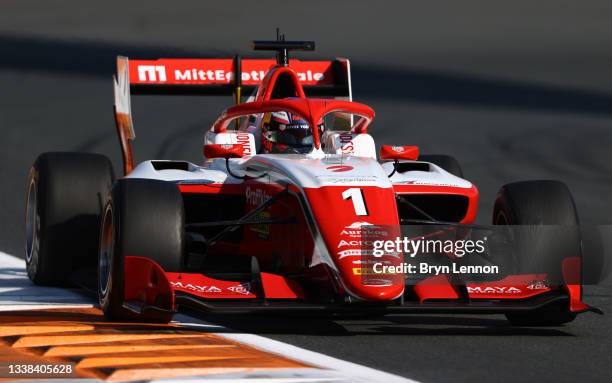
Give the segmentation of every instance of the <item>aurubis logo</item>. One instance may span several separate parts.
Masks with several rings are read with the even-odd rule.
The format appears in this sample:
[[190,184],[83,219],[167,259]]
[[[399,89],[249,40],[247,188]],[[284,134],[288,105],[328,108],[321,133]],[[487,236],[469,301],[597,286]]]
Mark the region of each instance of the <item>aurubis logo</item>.
[[160,65],[138,65],[138,80],[140,81],[163,82],[167,81],[165,67]]

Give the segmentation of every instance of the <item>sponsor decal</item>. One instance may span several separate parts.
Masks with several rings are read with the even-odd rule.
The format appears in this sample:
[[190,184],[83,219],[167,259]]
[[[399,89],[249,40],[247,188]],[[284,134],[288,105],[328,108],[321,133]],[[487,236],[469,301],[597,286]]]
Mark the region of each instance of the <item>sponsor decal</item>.
[[319,72],[313,72],[310,70],[308,70],[304,72],[298,72],[297,75],[299,80],[303,82],[310,81],[320,81],[324,79],[324,74]]
[[166,82],[167,80],[165,68],[164,66],[156,65],[138,65],[138,77],[139,81],[162,82]]
[[251,150],[251,146],[250,135],[245,133],[237,133],[235,136],[236,140],[236,144],[238,144],[242,145],[243,149],[243,155],[248,156],[253,154]]
[[[250,225],[249,227],[252,232],[256,233],[258,238],[266,240],[270,237],[270,224],[258,224],[256,225]],[[266,220],[271,218],[271,214],[267,211],[260,212],[262,213],[257,214],[256,219],[261,220]]]
[[247,186],[245,193],[247,203],[253,206],[258,206],[262,204],[266,201],[272,197],[264,190],[262,189],[257,189],[253,190],[250,186]]
[[[173,65],[168,67],[165,65],[137,65],[138,77],[138,81],[143,82],[166,82],[179,83],[183,82],[187,84],[192,83],[208,82],[213,83],[232,83],[234,76],[234,72],[224,69],[205,67],[189,67],[172,70]],[[325,80],[324,73],[314,70],[305,70],[296,72],[299,81],[308,84],[320,82]],[[258,82],[262,81],[269,70],[244,70],[241,75],[242,81],[247,82]],[[217,64],[223,65],[221,62]]]
[[351,166],[347,165],[334,165],[332,166],[328,166],[326,169],[332,172],[344,172],[349,171],[355,169]]
[[[352,224],[347,226],[341,231],[340,235],[344,235],[348,236],[352,238],[359,238],[364,235],[371,236],[387,236],[388,232],[379,226],[373,225],[367,222],[355,222]],[[367,226],[365,232],[361,230],[362,226]]]
[[[192,68],[182,70],[178,69],[174,70],[174,77],[177,82],[182,81],[188,82],[195,81],[205,81],[228,82],[233,78],[233,73],[220,69],[213,70],[207,69]],[[243,80],[246,80],[252,78],[259,81],[266,73],[262,71],[253,71],[250,74],[245,72],[242,76]]]
[[[375,275],[379,276],[383,275],[392,275],[395,273],[386,272],[382,272],[378,273],[374,272],[372,268],[366,268],[356,267],[352,269],[353,275]],[[382,279],[367,278],[367,285],[390,285],[393,281]],[[382,283],[377,283],[378,280]]]
[[340,240],[340,241],[337,246],[338,248],[348,246],[360,246],[364,245],[368,246],[372,246],[374,241],[368,240],[364,241],[358,240],[350,240],[348,241],[344,240]]
[[[388,232],[379,226],[373,225],[371,223],[363,221],[358,221],[344,227],[340,233],[340,238],[336,248],[339,249],[344,249],[337,253],[339,259],[356,256],[374,256],[373,247],[375,240],[371,238],[378,238],[381,236],[387,236]],[[395,254],[388,254],[388,256],[397,257]]]
[[530,290],[544,290],[549,288],[547,281],[543,280],[539,281],[532,281],[526,288]]
[[374,226],[371,223],[363,221],[364,222],[355,222],[345,228],[355,229],[359,229],[363,226]]
[[[192,68],[182,70],[178,69],[174,70],[175,82],[185,81],[186,82],[200,81],[223,82],[230,83],[233,79],[235,74],[231,71],[226,71],[221,69]],[[324,79],[324,74],[320,72],[314,72],[310,70],[306,70],[305,72],[297,72],[298,80],[304,82],[320,81]],[[262,81],[267,73],[267,71],[261,70],[252,70],[241,74],[242,81]]]
[[178,288],[189,290],[201,293],[221,293],[222,289],[216,286],[210,285],[196,285],[188,283],[189,284],[184,284],[181,282],[170,282],[173,287]]
[[[211,285],[198,285],[189,283],[175,282],[170,282],[173,287],[176,288],[193,291],[199,293],[208,293],[221,294],[225,291],[223,289],[217,286]],[[224,289],[231,292],[243,295],[247,295],[251,293],[250,288],[250,283],[243,283],[238,285],[227,287]]]
[[342,154],[347,155],[353,155],[354,153],[353,135],[350,132],[340,133],[339,137],[341,152]]
[[238,285],[229,287],[226,289],[235,293],[246,295],[250,294],[250,283],[245,283]]
[[353,267],[352,270],[353,275],[378,275],[376,272],[375,274],[371,268]]
[[394,152],[399,153],[403,153],[405,150],[403,146],[392,146],[391,148]]
[[482,287],[478,286],[476,287],[467,287],[468,293],[479,294],[518,294],[522,292],[519,288],[514,287],[498,286],[494,286]]
[[359,184],[375,182],[379,179],[375,176],[348,176],[344,177],[340,176],[317,176],[318,179],[327,184],[355,184],[355,183]]
[[438,186],[443,187],[453,187],[464,188],[468,188],[468,186],[460,185],[461,184],[447,183],[440,183],[424,181],[410,180],[408,181],[403,182],[403,184],[418,185]]
[[339,259],[341,259],[348,256],[373,256],[373,252],[372,250],[360,249],[347,249],[349,250],[344,250],[339,252],[338,251]]

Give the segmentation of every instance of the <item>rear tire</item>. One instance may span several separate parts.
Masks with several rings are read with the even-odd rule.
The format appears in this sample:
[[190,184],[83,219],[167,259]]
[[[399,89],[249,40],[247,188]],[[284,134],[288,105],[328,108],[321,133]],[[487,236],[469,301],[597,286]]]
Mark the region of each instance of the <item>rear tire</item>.
[[172,314],[164,314],[142,317],[123,307],[124,295],[124,256],[139,256],[146,257],[156,262],[167,272],[179,272],[183,270],[185,246],[184,225],[184,209],[181,193],[173,183],[163,181],[140,179],[122,179],[117,182],[112,191],[112,195],[106,206],[102,223],[98,267],[98,293],[101,308],[108,319],[123,321],[141,321],[170,322]]
[[[552,280],[558,283],[562,280],[561,261],[565,256],[578,256],[581,252],[581,243],[578,224],[578,217],[572,196],[566,185],[557,181],[527,181],[504,185],[498,193],[494,208],[493,225],[528,225],[529,227],[512,229],[521,254],[532,254],[530,258],[516,258],[511,261],[517,273],[547,273]],[[576,313],[570,312],[567,304],[548,307],[525,313],[511,313],[506,315],[511,324],[525,326],[556,326],[575,320]]]
[[454,157],[447,155],[442,155],[431,154],[427,155],[420,155],[418,158],[419,161],[423,161],[432,163],[440,167],[450,173],[458,177],[463,178],[463,172],[461,167],[458,161]]
[[101,213],[114,179],[112,165],[108,158],[100,154],[60,152],[43,153],[38,157],[29,172],[26,202],[26,240],[25,251],[26,265],[29,278],[38,285],[67,285],[71,273],[80,266],[96,266]]

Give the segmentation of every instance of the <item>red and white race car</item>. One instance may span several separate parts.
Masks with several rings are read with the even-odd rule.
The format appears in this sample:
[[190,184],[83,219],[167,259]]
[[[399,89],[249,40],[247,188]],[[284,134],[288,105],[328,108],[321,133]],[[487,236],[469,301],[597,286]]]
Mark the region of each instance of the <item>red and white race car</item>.
[[[26,217],[26,259],[29,278],[39,285],[76,284],[97,290],[103,312],[112,319],[167,322],[181,305],[219,312],[268,312],[376,314],[399,313],[504,313],[515,324],[561,324],[573,320],[577,313],[595,309],[581,301],[580,239],[575,230],[578,220],[572,198],[565,184],[554,181],[519,182],[502,186],[495,203],[493,225],[487,228],[474,225],[479,197],[477,188],[464,178],[456,159],[443,155],[420,155],[417,146],[376,146],[368,130],[375,116],[372,107],[352,101],[349,60],[289,61],[287,51],[314,49],[314,42],[278,41],[255,41],[255,49],[277,51],[277,60],[247,59],[179,59],[135,60],[119,57],[115,88],[116,123],[123,154],[124,175],[116,180],[109,160],[103,155],[80,153],[47,153],[40,155],[29,172]],[[129,94],[234,94],[236,103],[224,111],[205,135],[203,164],[172,160],[150,160],[135,165],[131,147],[134,136]],[[468,266],[455,250],[441,249],[411,258],[404,249],[387,249],[386,244],[403,244],[407,238],[447,238],[451,232],[456,240],[472,240],[486,251]],[[538,249],[522,249],[521,259],[539,259],[555,253],[554,268],[529,270],[518,267],[516,248],[504,248],[505,240],[538,237]],[[474,232],[488,229],[504,240],[492,241]],[[562,238],[536,227],[562,226]],[[499,273],[476,275],[473,270],[493,270],[501,264],[506,268]],[[518,224],[530,228],[529,233],[509,233]],[[243,103],[242,92],[254,91]],[[563,244],[563,258],[557,252],[559,243]]]

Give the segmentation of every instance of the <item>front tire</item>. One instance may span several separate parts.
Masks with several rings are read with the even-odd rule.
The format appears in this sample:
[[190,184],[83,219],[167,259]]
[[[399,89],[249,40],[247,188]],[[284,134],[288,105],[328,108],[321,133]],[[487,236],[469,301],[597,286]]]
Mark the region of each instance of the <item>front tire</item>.
[[27,189],[25,222],[26,230],[25,259],[29,278],[38,285],[67,285],[71,274],[77,267],[95,266],[99,237],[100,219],[103,206],[112,185],[114,177],[112,165],[108,158],[98,154],[61,152],[43,153],[38,157],[29,172]]
[[[498,193],[494,208],[493,225],[524,225],[524,227],[516,227],[511,229],[518,251],[511,263],[516,273],[546,273],[556,284],[562,281],[561,260],[566,256],[578,256],[581,252],[581,243],[578,224],[578,217],[572,196],[566,185],[557,181],[526,181],[504,185]],[[544,326],[542,325],[556,326],[575,320],[576,314],[570,311],[567,304],[557,306],[548,307],[525,313],[511,313],[506,315],[511,324],[517,325]],[[519,257],[528,253],[530,257]]]
[[168,313],[145,317],[141,317],[123,307],[124,299],[124,257],[129,256],[147,257],[157,263],[167,272],[178,272],[183,271],[185,246],[184,225],[184,211],[182,197],[177,187],[172,183],[162,181],[141,179],[122,179],[117,182],[113,189],[111,197],[106,206],[101,229],[98,268],[98,294],[101,308],[108,319],[122,321],[142,321],[169,322],[173,316]]

